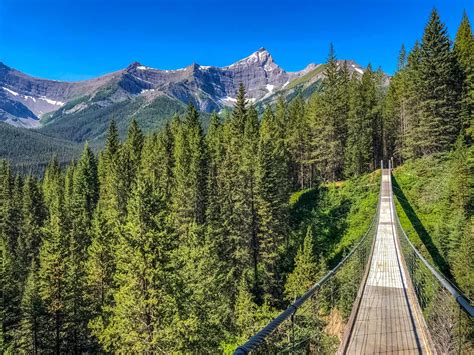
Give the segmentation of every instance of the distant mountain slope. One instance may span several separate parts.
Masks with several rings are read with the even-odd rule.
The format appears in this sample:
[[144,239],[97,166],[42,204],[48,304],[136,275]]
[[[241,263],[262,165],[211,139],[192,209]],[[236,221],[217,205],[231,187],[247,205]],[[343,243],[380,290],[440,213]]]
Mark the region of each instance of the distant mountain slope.
[[[0,120],[14,126],[30,128],[35,127],[35,131],[15,130],[2,126],[4,140],[0,141],[0,157],[14,157],[16,162],[43,161],[48,152],[64,151],[64,159],[75,155],[75,144],[87,141],[99,148],[103,143],[109,120],[114,119],[117,123],[120,134],[124,138],[130,119],[135,118],[145,132],[161,127],[175,114],[183,113],[188,103],[193,103],[201,112],[201,117],[205,127],[211,111],[219,112],[234,105],[239,84],[244,83],[249,101],[255,104],[260,112],[267,104],[273,104],[280,95],[289,101],[299,93],[306,99],[315,91],[320,89],[324,73],[324,64],[310,64],[303,70],[296,72],[287,72],[277,65],[268,51],[262,48],[249,56],[225,67],[204,66],[193,64],[185,68],[173,70],[159,70],[134,62],[124,69],[93,79],[77,82],[65,82],[35,78],[0,63]],[[354,61],[347,61],[350,74],[361,75],[365,70]],[[11,144],[11,134],[20,140],[21,144]],[[53,138],[48,140],[45,136]]]
[[[81,100],[77,103],[68,104],[53,114],[48,119],[49,122],[37,130],[40,132],[49,136],[66,139],[76,142],[83,142],[87,140],[94,145],[101,145],[105,137],[105,133],[111,119],[116,121],[121,137],[124,138],[132,117],[136,119],[140,126],[145,131],[151,131],[161,127],[175,114],[179,114],[185,111],[186,106],[178,100],[163,95],[152,98],[140,97],[133,99],[128,99],[106,106],[102,106],[99,101],[90,100],[86,97]],[[82,110],[73,111],[69,106],[77,106],[86,100],[89,102],[88,106]],[[201,118],[205,120],[207,116],[204,114]]]
[[[173,70],[161,70],[148,67],[136,62],[130,64],[127,68],[93,79],[77,82],[65,82],[35,78],[0,63],[0,120],[17,126],[34,127],[42,125],[56,124],[63,118],[68,120],[67,116],[76,117],[79,112],[110,107],[108,113],[116,109],[120,112],[123,106],[135,100],[134,107],[142,105],[147,106],[157,98],[165,97],[186,104],[191,102],[202,112],[219,111],[234,104],[239,83],[245,84],[249,100],[255,103],[263,102],[278,95],[291,96],[299,89],[310,93],[322,78],[324,65],[318,64],[309,64],[305,69],[295,72],[287,72],[275,63],[270,53],[263,47],[249,56],[225,67],[203,66],[195,63],[185,68]],[[356,62],[348,61],[350,71],[359,75],[364,71]]]
[[79,156],[82,146],[62,139],[48,137],[35,130],[31,130],[12,126],[8,124],[0,122],[0,159],[7,159],[13,163],[14,167],[27,172],[31,170],[35,171],[40,169],[46,165],[55,153],[60,162],[67,162]]

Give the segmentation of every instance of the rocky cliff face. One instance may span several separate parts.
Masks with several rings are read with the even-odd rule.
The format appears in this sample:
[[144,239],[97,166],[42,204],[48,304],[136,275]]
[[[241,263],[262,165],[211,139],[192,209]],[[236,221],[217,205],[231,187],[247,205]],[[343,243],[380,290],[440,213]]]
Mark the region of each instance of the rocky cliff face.
[[[287,72],[277,65],[268,51],[262,48],[249,56],[231,65],[224,67],[204,66],[193,64],[185,68],[174,70],[161,70],[148,67],[136,62],[124,69],[98,78],[79,82],[65,82],[40,79],[31,77],[0,63],[0,119],[17,126],[35,127],[40,125],[40,119],[54,113],[55,119],[86,109],[93,104],[101,107],[113,105],[128,100],[143,98],[144,103],[150,102],[163,95],[183,103],[192,103],[200,110],[206,112],[219,111],[234,104],[239,84],[243,83],[246,88],[249,100],[256,103],[266,101],[280,94],[289,95],[299,84],[310,85],[322,78],[321,65],[311,64],[300,72]],[[353,62],[349,62],[349,69],[355,73],[363,73],[363,69]]]

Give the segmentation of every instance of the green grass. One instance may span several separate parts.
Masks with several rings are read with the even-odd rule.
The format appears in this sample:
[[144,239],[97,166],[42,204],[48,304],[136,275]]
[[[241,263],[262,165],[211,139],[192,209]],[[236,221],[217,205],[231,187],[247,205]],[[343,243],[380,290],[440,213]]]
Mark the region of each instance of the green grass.
[[[473,214],[468,207],[464,208],[457,203],[457,192],[460,185],[468,184],[455,169],[456,162],[451,154],[429,156],[409,162],[395,169],[393,181],[397,212],[403,227],[411,241],[430,263],[452,280],[456,280],[455,265],[462,235],[469,228],[468,224],[469,216]],[[466,190],[471,196],[473,191]],[[467,164],[463,160],[462,165]]]
[[323,72],[325,65],[319,65],[319,66],[300,77],[295,79],[288,84],[287,89],[291,89],[301,84],[303,84],[309,81],[314,77],[319,74]]
[[376,210],[378,198],[380,178],[380,170],[358,178],[346,181],[322,185],[316,189],[308,189],[294,193],[290,199],[290,222],[297,241],[301,241],[305,234],[308,225],[312,224],[314,232],[316,253],[326,258],[330,267],[334,266],[354,245],[364,234],[369,227]]

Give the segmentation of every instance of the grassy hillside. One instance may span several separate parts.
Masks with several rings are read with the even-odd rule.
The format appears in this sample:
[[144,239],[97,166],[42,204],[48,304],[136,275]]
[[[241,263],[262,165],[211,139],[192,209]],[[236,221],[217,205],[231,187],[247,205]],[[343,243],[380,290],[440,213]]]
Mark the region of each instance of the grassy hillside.
[[474,283],[472,277],[474,273],[474,246],[472,232],[472,175],[469,168],[468,150],[462,146],[450,154],[430,156],[414,161],[410,161],[395,170],[393,183],[396,197],[397,211],[400,217],[402,225],[414,244],[427,258],[434,265],[447,276],[453,280],[472,298],[474,294]]
[[53,154],[56,154],[60,162],[66,162],[79,156],[81,150],[81,146],[61,139],[48,137],[35,130],[14,127],[8,124],[0,123],[0,158],[9,160],[13,165],[15,169],[27,172],[30,171],[39,171],[46,165],[51,158]]
[[311,80],[317,75],[322,73],[325,69],[325,65],[319,65],[319,66],[300,77],[295,79],[288,84],[287,88],[290,89],[294,88],[302,84],[305,84]]
[[378,199],[380,176],[380,171],[375,172],[352,180],[322,185],[315,189],[304,190],[296,193],[290,198],[291,218],[291,224],[295,235],[295,240],[302,240],[306,233],[308,226],[312,226],[315,239],[315,253],[326,258],[330,267],[337,263],[343,254],[355,244],[368,228],[375,213]]

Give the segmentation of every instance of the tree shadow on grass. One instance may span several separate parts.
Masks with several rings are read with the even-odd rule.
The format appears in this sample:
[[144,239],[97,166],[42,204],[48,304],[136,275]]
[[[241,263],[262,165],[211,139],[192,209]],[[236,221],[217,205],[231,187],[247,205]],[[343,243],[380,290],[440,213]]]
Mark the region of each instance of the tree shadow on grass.
[[394,194],[399,202],[410,222],[436,265],[441,272],[448,277],[452,279],[452,275],[450,271],[449,265],[445,259],[441,254],[436,246],[433,241],[431,236],[424,226],[422,222],[418,217],[415,211],[411,205],[397,181],[395,177],[392,174],[392,184],[394,188]]

